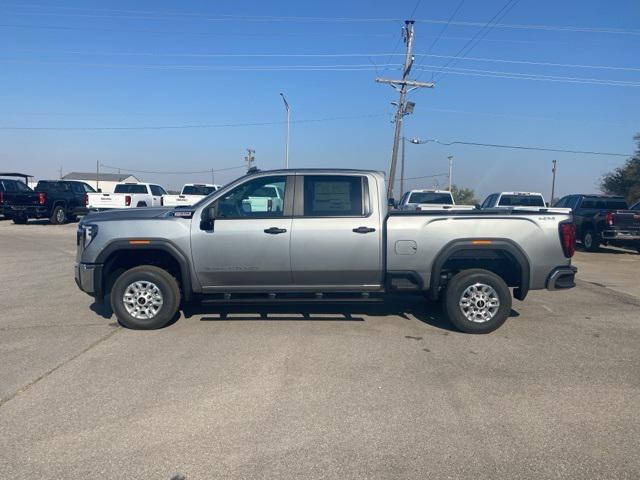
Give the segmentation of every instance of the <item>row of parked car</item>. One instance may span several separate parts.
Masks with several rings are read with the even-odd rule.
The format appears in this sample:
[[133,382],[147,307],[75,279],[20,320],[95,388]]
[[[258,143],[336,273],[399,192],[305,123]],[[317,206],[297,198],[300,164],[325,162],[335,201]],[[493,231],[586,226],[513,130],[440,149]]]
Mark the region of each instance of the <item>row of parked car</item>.
[[[573,194],[563,197],[552,206],[553,210],[563,209],[572,213],[578,237],[587,251],[596,251],[602,244],[632,247],[640,252],[640,199],[630,207],[622,196]],[[498,209],[536,208],[549,206],[541,193],[531,192],[499,192],[488,195],[480,205],[456,205],[451,192],[442,190],[419,189],[405,192],[396,206],[399,210],[419,210],[423,211],[445,209],[481,209],[491,211]]]
[[[45,180],[39,182],[33,190],[22,181],[8,178],[0,178],[0,213],[19,224],[26,223],[29,218],[48,219],[53,224],[60,224],[75,220],[91,211],[159,206],[190,206],[221,187],[213,184],[185,184],[180,194],[170,196],[162,186],[151,183],[121,183],[116,185],[112,193],[97,192],[85,182],[70,180]],[[634,247],[640,252],[640,200],[630,207],[624,198],[615,196],[574,194],[563,197],[551,207],[572,212],[578,236],[586,250],[594,251],[604,244]],[[452,209],[478,209],[492,211],[499,209],[543,208],[548,206],[542,194],[533,192],[501,192],[489,194],[480,205],[456,205],[451,192],[446,190],[417,189],[405,192],[395,207],[400,210],[430,211]],[[284,194],[276,185],[266,185],[242,202],[242,207],[245,211],[258,212],[282,211]]]
[[[34,189],[29,188],[23,181],[7,178],[0,178],[0,214],[12,219],[14,223],[25,224],[29,218],[48,219],[53,224],[61,224],[71,221],[76,221],[78,216],[84,215],[91,211],[164,206],[176,207],[193,205],[203,198],[222,187],[212,184],[185,184],[180,194],[170,195],[162,186],[151,183],[120,183],[115,186],[113,192],[97,192],[87,183],[74,180],[55,180],[38,182]],[[266,185],[251,194],[249,198],[242,200],[242,209],[248,212],[282,212],[284,193],[278,185]]]

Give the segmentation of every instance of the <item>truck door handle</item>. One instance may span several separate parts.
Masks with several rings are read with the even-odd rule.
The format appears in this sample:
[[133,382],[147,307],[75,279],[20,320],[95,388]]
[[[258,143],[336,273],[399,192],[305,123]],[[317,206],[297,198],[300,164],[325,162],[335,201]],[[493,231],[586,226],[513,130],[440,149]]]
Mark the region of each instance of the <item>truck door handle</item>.
[[272,228],[265,229],[264,232],[268,234],[278,234],[287,232],[287,230],[282,228],[274,227],[270,227]]
[[373,232],[375,231],[375,228],[371,228],[362,226],[361,227],[355,228],[354,227],[353,232],[363,234]]

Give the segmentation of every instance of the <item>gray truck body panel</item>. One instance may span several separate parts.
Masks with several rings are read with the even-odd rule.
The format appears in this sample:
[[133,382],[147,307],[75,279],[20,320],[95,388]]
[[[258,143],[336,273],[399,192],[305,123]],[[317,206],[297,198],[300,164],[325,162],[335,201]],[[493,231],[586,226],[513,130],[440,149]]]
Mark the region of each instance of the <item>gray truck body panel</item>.
[[[183,275],[192,293],[308,291],[356,291],[381,292],[386,290],[389,275],[412,275],[420,289],[426,291],[438,284],[444,255],[462,249],[503,249],[522,264],[524,290],[550,288],[549,280],[557,269],[570,272],[572,262],[564,255],[558,234],[559,222],[571,221],[571,215],[551,209],[518,210],[509,212],[487,211],[387,212],[384,173],[370,171],[325,169],[262,172],[241,178],[210,195],[191,208],[147,208],[93,213],[84,218],[79,226],[96,225],[98,233],[86,248],[78,245],[76,279],[81,289],[91,294],[100,293],[100,282],[94,279],[111,253],[121,249],[155,248],[162,245],[175,256],[179,256]],[[216,200],[246,181],[265,176],[287,176],[286,195],[293,199],[292,205],[285,205],[285,215],[277,218],[214,219],[214,230],[202,230],[200,221],[205,219],[209,208]],[[311,175],[337,175],[364,177],[366,210],[363,215],[350,217],[307,217],[297,214],[303,176]],[[274,236],[264,232],[273,227],[284,231]],[[134,244],[141,239],[149,244]]]

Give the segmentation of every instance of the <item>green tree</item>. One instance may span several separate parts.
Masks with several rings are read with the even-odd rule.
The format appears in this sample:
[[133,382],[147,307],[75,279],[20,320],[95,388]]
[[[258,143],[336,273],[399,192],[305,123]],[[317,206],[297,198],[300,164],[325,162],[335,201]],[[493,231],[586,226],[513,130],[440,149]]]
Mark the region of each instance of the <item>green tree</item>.
[[640,134],[636,134],[634,138],[637,144],[637,149],[634,155],[625,162],[623,166],[617,168],[603,176],[600,185],[601,190],[607,194],[624,196],[629,203],[633,202],[640,197]]
[[478,201],[475,196],[474,190],[468,188],[460,187],[456,185],[452,185],[451,192],[453,197],[456,204],[461,205],[474,205],[478,203]]

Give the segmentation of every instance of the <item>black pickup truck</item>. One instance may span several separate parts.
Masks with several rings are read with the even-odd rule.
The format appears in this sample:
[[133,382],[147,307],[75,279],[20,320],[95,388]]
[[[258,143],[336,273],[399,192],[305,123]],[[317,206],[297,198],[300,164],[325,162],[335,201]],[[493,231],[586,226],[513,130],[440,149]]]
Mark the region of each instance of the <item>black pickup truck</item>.
[[640,212],[635,205],[630,209],[625,199],[619,196],[575,194],[564,197],[553,206],[572,209],[577,236],[582,242],[584,248],[588,251],[597,251],[601,244],[628,247],[634,248],[640,252]]
[[32,190],[27,186],[26,182],[14,179],[4,178],[0,178],[0,215],[8,217],[5,213],[5,199],[11,194],[18,192],[31,192]]
[[30,189],[4,193],[3,204],[4,215],[11,218],[15,224],[25,224],[29,218],[48,218],[52,224],[61,224],[71,221],[76,221],[78,215],[83,215],[87,213],[86,200],[87,193],[94,192],[93,188],[84,182],[60,180],[39,181],[34,191]]

